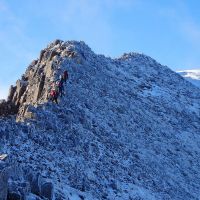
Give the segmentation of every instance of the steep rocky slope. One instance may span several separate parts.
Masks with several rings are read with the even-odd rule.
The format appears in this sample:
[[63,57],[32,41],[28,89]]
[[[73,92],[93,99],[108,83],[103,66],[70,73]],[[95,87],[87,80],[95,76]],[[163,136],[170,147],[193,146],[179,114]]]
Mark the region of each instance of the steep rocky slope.
[[[121,57],[116,59],[107,58],[102,55],[97,55],[83,42],[70,41],[66,42],[57,40],[41,51],[39,58],[32,62],[16,85],[11,87],[7,103],[14,105],[17,110],[17,124],[13,118],[1,118],[0,137],[1,146],[0,153],[8,153],[11,160],[15,160],[23,168],[28,168],[35,172],[40,172],[42,178],[51,180],[54,184],[54,199],[198,199],[200,195],[200,167],[199,163],[200,147],[200,90],[185,80],[179,75],[147,56],[135,53],[125,54]],[[59,99],[58,105],[48,101],[47,96],[51,80],[56,80],[66,68],[69,73],[69,79],[65,87],[65,96]]]

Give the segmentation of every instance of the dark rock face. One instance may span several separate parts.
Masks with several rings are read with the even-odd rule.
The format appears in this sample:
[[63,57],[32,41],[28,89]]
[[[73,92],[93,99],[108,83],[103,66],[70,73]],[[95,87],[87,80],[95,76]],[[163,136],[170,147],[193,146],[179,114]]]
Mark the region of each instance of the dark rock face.
[[47,182],[43,184],[42,183],[41,190],[41,196],[47,198],[48,200],[52,200],[53,198],[54,193],[53,184],[51,182]]
[[16,86],[11,86],[7,100],[1,105],[0,103],[0,116],[5,115],[14,114],[18,113],[17,122],[23,118],[31,118],[34,116],[30,113],[27,114],[26,110],[29,105],[36,105],[40,103],[48,102],[49,89],[51,82],[57,80],[62,73],[62,69],[59,67],[65,58],[71,58],[75,59],[77,63],[81,63],[83,58],[83,54],[77,52],[73,45],[70,45],[60,40],[56,40],[47,47],[48,48],[43,49],[40,53],[39,59],[32,61],[26,70],[25,74],[22,75],[21,79],[16,81]]
[[18,200],[33,199],[38,200],[41,198],[39,197],[45,198],[49,200],[52,200],[54,196],[53,184],[50,182],[48,182],[44,179],[42,179],[40,174],[32,172],[29,170],[28,174],[26,174],[27,172],[22,169],[21,166],[14,164],[14,165],[10,163],[10,160],[6,161],[1,161],[0,164],[0,200]]
[[0,104],[0,116],[5,116],[17,114],[18,110],[18,106],[13,103],[9,101],[8,102],[4,101],[3,100]]
[[30,189],[30,183],[24,180],[21,180],[19,179],[24,177],[22,176],[18,177],[15,177],[15,179],[10,179],[12,180],[8,182],[8,199],[13,199],[17,198],[22,199],[31,192]]
[[40,180],[41,178],[39,173],[35,174],[29,174],[29,178],[31,185],[31,192],[37,195],[40,195],[41,185],[39,184],[41,184]]
[[8,175],[6,171],[4,170],[3,169],[0,173],[0,199],[3,200],[7,200],[8,186]]
[[20,193],[10,192],[8,194],[7,200],[22,200],[22,197]]
[[14,94],[12,102],[16,104],[14,105],[20,106],[20,104],[24,102],[24,99],[22,98],[28,84],[28,82],[23,80],[18,80],[16,83],[16,90]]

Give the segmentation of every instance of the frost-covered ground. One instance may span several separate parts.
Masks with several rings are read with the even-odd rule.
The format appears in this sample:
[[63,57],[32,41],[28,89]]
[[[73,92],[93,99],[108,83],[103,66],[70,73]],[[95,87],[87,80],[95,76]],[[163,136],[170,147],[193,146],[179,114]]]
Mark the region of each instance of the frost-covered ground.
[[[53,62],[60,63],[56,66],[55,71],[67,69],[69,73],[69,80],[66,85],[64,98],[60,99],[58,105],[48,102],[38,101],[38,105],[32,108],[35,118],[16,123],[13,119],[0,119],[1,153],[7,153],[21,165],[28,166],[35,171],[41,172],[42,176],[51,180],[55,183],[56,199],[113,199],[118,200],[125,199],[143,199],[147,200],[158,199],[162,200],[166,199],[200,199],[200,193],[200,89],[194,86],[179,75],[147,56],[135,53],[125,54],[117,59],[106,58],[102,55],[97,55],[91,51],[89,47],[82,42],[71,41],[60,44],[64,48],[71,45],[82,58],[81,62],[69,57],[55,56]],[[49,45],[49,51],[61,47]]]
[[197,69],[193,70],[188,70],[178,71],[179,74],[184,77],[184,78],[200,88],[200,69]]

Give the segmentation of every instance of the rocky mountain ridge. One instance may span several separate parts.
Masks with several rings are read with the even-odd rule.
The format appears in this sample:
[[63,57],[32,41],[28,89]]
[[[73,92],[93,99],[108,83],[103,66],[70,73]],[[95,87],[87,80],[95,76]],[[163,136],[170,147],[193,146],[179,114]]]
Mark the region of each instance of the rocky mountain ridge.
[[[150,57],[136,53],[124,54],[121,58],[112,59],[101,55],[97,55],[83,42],[56,40],[41,51],[39,58],[32,62],[16,85],[11,87],[7,103],[15,105],[17,124],[13,118],[0,118],[1,147],[0,152],[9,154],[10,158],[20,165],[22,169],[28,169],[39,174],[42,178],[50,180],[54,185],[54,193],[50,198],[57,199],[198,199],[200,195],[199,189],[200,167],[198,162],[200,153],[200,90],[167,67],[160,64]],[[48,101],[48,88],[52,80],[56,80],[62,72],[67,69],[69,73],[69,79],[65,87],[65,96],[59,99],[59,105]],[[34,199],[42,197],[40,189],[39,196]],[[29,191],[26,195],[30,195],[33,190]],[[41,184],[37,183],[37,187],[41,188]]]

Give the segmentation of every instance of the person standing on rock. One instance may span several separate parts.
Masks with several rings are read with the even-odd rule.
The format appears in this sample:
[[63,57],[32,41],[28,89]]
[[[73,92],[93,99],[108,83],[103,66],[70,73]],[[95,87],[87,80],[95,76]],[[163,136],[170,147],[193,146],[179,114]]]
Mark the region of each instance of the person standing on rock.
[[51,89],[55,90],[56,86],[56,82],[54,81],[52,81],[50,87]]
[[58,103],[57,98],[58,100],[58,94],[56,90],[54,89],[52,89],[50,93],[51,99],[53,103],[54,101],[57,105]]
[[55,87],[54,88],[57,93],[58,97],[59,95],[59,81],[58,79],[55,83]]
[[58,84],[59,95],[62,97],[64,94],[63,89],[64,91],[64,86],[63,85],[64,81],[62,76],[60,76],[60,79],[57,84]]
[[52,81],[52,82],[48,90],[50,91],[49,96],[51,98],[49,98],[51,101],[56,103],[57,104],[58,104],[58,100],[57,102],[58,96],[58,89],[55,81]]
[[68,73],[66,69],[63,74],[63,80],[66,84],[66,82],[68,78]]

